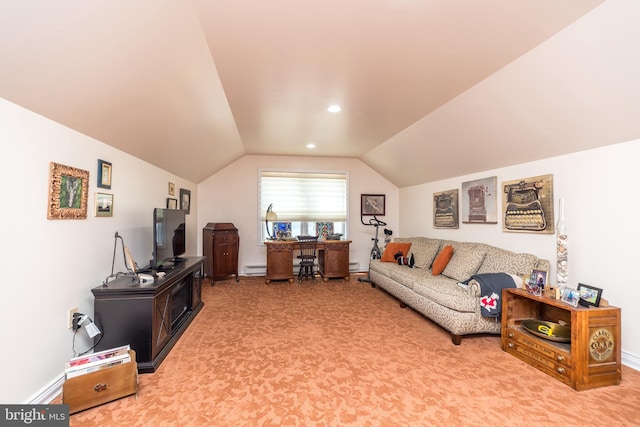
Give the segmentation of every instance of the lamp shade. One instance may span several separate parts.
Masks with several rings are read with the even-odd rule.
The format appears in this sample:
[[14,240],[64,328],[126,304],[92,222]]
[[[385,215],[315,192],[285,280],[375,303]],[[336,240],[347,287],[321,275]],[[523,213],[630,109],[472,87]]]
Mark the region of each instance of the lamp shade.
[[267,209],[265,216],[265,225],[267,233],[267,234],[271,240],[275,237],[270,233],[268,222],[277,220],[277,215],[272,209],[273,204],[270,204]]

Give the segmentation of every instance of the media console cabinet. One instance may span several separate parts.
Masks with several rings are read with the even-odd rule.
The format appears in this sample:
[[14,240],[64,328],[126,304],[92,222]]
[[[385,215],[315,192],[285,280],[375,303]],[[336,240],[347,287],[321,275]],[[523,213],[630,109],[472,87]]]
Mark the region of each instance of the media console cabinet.
[[166,271],[166,276],[151,282],[136,284],[131,277],[123,277],[92,289],[94,297],[94,321],[103,334],[94,338],[96,345],[95,350],[98,351],[129,344],[136,354],[139,373],[154,372],[204,305],[201,296],[203,262],[205,257],[188,257],[185,262],[177,263],[173,269]]
[[[534,296],[522,289],[504,289],[503,293],[502,310],[502,334],[501,341],[503,350],[579,391],[599,387],[619,384],[621,380],[621,309],[613,306],[589,307],[573,307],[559,300],[543,296]],[[558,323],[564,322],[570,329],[570,342],[558,342],[539,337],[527,331],[522,325],[522,321],[527,319]]]

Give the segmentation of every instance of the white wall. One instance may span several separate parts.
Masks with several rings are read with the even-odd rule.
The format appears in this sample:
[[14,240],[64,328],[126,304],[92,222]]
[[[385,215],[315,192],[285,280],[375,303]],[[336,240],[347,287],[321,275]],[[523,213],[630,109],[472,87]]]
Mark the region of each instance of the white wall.
[[[151,256],[152,240],[152,208],[166,206],[168,181],[176,183],[176,193],[181,187],[192,190],[192,213],[197,212],[197,189],[194,185],[149,164],[0,98],[0,175],[4,193],[0,219],[3,228],[2,251],[3,280],[0,307],[0,334],[4,348],[0,355],[0,403],[24,403],[36,401],[61,378],[65,361],[72,357],[72,332],[66,328],[68,309],[79,306],[81,312],[93,316],[93,296],[90,289],[101,284],[111,271],[115,231],[119,232],[140,266],[147,265]],[[51,161],[90,171],[88,218],[84,220],[47,220],[49,165]],[[114,216],[110,218],[94,218],[94,196],[97,191],[114,194]],[[97,159],[113,162],[112,190],[97,189]],[[187,215],[188,254],[196,255],[196,215]],[[75,344],[76,350],[82,351],[91,346],[86,333],[80,329]],[[118,247],[115,271],[124,271],[122,250]]]
[[493,176],[497,176],[499,193],[502,182],[553,173],[554,185],[554,203],[556,211],[558,198],[565,198],[569,243],[569,284],[574,287],[583,282],[603,289],[603,297],[622,309],[622,339],[623,361],[640,369],[640,311],[636,307],[640,298],[637,267],[639,251],[636,246],[640,240],[640,228],[634,223],[640,209],[637,185],[640,181],[638,162],[640,158],[640,140],[543,160],[400,189],[400,236],[425,236],[468,241],[479,241],[515,251],[532,253],[551,262],[552,266],[550,277],[555,283],[555,235],[502,232],[502,217],[497,225],[461,224],[458,230],[433,229],[433,193],[457,188],[461,190],[461,182]]
[[[349,172],[349,237],[353,242],[350,248],[350,261],[359,262],[361,271],[367,271],[374,232],[374,227],[361,225],[360,212],[360,194],[386,194],[386,216],[378,218],[388,224],[386,228],[397,231],[399,218],[398,205],[399,189],[359,160],[346,158],[297,157],[275,156],[245,156],[198,184],[199,203],[198,212],[198,226],[201,230],[208,222],[232,222],[239,229],[240,241],[239,268],[240,274],[244,274],[244,266],[248,264],[259,264],[266,265],[266,250],[264,245],[258,243],[258,227],[264,227],[264,223],[259,223],[258,192],[259,179],[258,174],[260,168],[275,168],[309,170],[337,170]],[[198,250],[202,253],[202,238],[200,234]],[[379,230],[381,242],[384,238],[383,230]]]

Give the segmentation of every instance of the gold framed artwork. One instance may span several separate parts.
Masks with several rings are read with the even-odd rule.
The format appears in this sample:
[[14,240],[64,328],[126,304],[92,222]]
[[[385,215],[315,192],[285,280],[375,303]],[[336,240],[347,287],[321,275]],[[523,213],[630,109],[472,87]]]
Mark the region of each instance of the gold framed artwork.
[[503,210],[503,231],[512,232],[523,232],[543,234],[555,234],[553,203],[553,175],[549,174],[516,180],[503,182],[502,202]]
[[497,176],[485,178],[462,183],[461,204],[461,216],[463,224],[497,224],[498,220],[497,199],[498,201],[497,186]]
[[459,228],[459,210],[458,189],[449,190],[438,193],[434,193],[433,216],[433,224],[434,228],[446,228],[455,229]]
[[171,182],[169,182],[168,185],[168,194],[172,196],[175,195],[175,184]]
[[53,162],[50,162],[50,172],[47,219],[87,219],[88,189],[89,172],[87,171]]
[[95,217],[113,217],[113,202],[114,198],[113,194],[99,193],[97,192],[95,195]]
[[111,189],[112,169],[112,163],[99,159],[98,160],[98,179],[97,186],[101,188]]

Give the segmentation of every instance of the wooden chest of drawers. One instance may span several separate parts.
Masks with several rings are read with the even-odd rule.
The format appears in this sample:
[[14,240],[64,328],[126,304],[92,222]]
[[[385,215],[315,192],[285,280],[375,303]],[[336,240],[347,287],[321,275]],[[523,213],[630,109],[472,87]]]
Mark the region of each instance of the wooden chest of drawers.
[[[621,312],[619,308],[611,306],[603,307],[573,307],[559,300],[541,296],[533,296],[521,289],[504,289],[503,294],[502,316],[502,349],[529,364],[579,391],[599,387],[619,384],[621,380]],[[525,319],[532,319],[566,324],[571,330],[571,339],[569,343],[557,342],[538,337],[525,329],[521,324]]]

